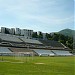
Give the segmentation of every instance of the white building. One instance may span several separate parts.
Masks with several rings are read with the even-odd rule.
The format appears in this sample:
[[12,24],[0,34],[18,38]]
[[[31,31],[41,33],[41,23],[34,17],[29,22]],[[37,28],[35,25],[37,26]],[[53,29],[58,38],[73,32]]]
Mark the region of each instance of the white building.
[[15,34],[17,35],[21,35],[21,29],[17,28],[16,29]]
[[5,27],[1,27],[1,33],[5,33]]
[[17,29],[13,28],[9,29],[10,28],[1,27],[1,33],[10,34],[14,35],[14,34],[23,36],[27,38],[32,38],[33,30],[23,29],[15,28]]
[[9,28],[1,27],[1,33],[10,34],[11,32],[11,30]]
[[31,37],[32,37],[33,31],[34,30],[28,30],[28,36]]
[[21,32],[22,37],[23,36],[27,36],[27,33],[26,35],[27,31],[26,29],[22,29]]
[[42,33],[43,37],[43,39],[47,39],[46,34],[47,33]]
[[27,37],[32,37],[33,31],[34,30],[30,30],[25,29],[21,30],[21,35]]
[[11,28],[11,34],[14,35],[15,33],[15,28]]

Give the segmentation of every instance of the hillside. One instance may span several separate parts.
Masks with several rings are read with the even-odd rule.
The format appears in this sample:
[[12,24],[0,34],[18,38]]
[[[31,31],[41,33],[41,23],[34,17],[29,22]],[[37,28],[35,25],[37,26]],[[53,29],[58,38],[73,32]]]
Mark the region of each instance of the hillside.
[[75,30],[67,29],[65,29],[60,31],[57,33],[62,34],[66,36],[70,36],[70,37],[74,35],[75,31]]

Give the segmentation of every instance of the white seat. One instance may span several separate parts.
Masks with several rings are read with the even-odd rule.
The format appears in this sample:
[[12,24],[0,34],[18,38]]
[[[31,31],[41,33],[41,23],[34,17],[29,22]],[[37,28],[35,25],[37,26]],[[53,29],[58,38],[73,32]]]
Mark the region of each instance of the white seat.
[[57,55],[61,55],[65,56],[72,55],[69,51],[65,51],[59,50],[51,50]]
[[39,56],[54,56],[54,53],[49,50],[38,49],[34,49],[35,52],[38,53]]

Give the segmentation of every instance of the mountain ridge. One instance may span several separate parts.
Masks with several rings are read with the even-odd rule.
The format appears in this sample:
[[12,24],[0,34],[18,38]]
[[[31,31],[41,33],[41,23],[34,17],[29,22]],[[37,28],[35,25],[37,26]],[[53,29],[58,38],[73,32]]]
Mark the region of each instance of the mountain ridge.
[[75,30],[69,29],[64,29],[62,30],[57,33],[62,34],[63,34],[63,35],[72,37],[75,33]]

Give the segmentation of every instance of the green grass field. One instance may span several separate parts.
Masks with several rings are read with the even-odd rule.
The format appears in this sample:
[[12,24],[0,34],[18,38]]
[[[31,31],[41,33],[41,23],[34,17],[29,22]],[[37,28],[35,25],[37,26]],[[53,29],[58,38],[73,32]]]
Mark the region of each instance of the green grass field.
[[[12,57],[8,57],[7,56],[5,57],[1,57],[0,55],[0,75],[74,75],[74,70],[75,72],[74,68],[75,64],[74,66],[75,62],[73,61],[75,61],[75,57],[32,57],[34,58],[30,57],[19,57],[21,58],[17,57],[16,58]],[[4,61],[1,61],[2,60]]]

